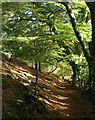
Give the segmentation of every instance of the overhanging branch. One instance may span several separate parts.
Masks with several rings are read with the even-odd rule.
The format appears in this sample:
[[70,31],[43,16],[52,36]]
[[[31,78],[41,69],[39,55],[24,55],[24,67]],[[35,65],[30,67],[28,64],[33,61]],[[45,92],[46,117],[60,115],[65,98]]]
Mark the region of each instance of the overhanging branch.
[[76,36],[81,45],[84,55],[87,61],[89,61],[89,54],[86,48],[85,47],[84,42],[83,44],[83,39],[79,31],[77,26],[75,17],[73,12],[72,11],[72,10],[67,2],[61,2],[61,4],[63,4],[66,8],[68,14],[71,20],[72,26]]

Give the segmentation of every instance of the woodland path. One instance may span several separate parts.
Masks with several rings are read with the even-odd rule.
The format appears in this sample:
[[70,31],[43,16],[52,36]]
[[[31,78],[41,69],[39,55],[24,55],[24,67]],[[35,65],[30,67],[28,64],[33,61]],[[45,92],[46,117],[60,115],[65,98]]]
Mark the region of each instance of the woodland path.
[[57,118],[93,118],[95,117],[95,113],[93,103],[92,105],[91,101],[87,100],[89,99],[83,96],[82,95],[80,91],[80,90],[73,88],[72,88],[68,82],[69,81],[64,82],[60,81],[60,82],[56,84],[57,83],[53,83],[57,85],[53,86],[52,86],[50,95],[49,99],[47,103],[50,104],[49,108],[52,114],[52,117]]
[[[69,82],[68,81],[60,80],[57,79],[53,77],[48,75],[41,72],[42,73],[39,73],[38,85],[37,90],[38,99],[45,105],[51,115],[52,118],[95,118],[95,108],[93,104],[91,102],[87,97],[82,95],[80,90],[75,88],[72,88]],[[11,63],[7,61],[6,60],[3,64],[3,74],[6,75],[10,74],[21,82],[32,94],[34,91],[35,86],[34,85],[36,76],[35,78],[34,72],[34,69],[32,69],[25,65],[25,66],[20,64],[20,65],[16,63]],[[13,84],[13,80],[9,79],[9,84],[10,82],[15,89],[15,87]],[[12,92],[13,87],[9,87],[11,88],[10,91]],[[11,95],[9,98],[11,98],[10,101],[12,98],[12,96]],[[44,109],[40,111],[44,112]],[[37,105],[40,107],[42,106]],[[37,115],[38,114],[34,115],[37,116]],[[13,92],[12,94],[14,94]],[[7,96],[7,100],[8,98]],[[8,72],[9,71],[11,72]],[[6,93],[6,90],[5,91]],[[48,115],[47,116],[48,118]]]

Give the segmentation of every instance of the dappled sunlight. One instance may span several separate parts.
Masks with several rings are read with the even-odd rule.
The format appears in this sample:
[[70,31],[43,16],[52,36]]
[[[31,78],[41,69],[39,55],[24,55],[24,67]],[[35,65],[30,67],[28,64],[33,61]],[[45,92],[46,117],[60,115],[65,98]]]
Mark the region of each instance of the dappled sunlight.
[[56,85],[55,87],[59,89],[63,90],[67,87],[61,87]]
[[[63,109],[68,109],[68,105],[70,104],[58,102],[54,100],[50,99],[45,99],[39,98],[39,100],[43,101],[46,105],[47,107],[49,104],[49,108],[52,109],[53,110],[62,109],[65,110]],[[52,108],[50,108],[50,107],[51,107]]]
[[53,83],[54,86],[56,86],[56,83]]
[[62,106],[66,105],[67,106],[69,104],[61,102],[50,99],[49,100],[49,101],[55,104],[61,105]]
[[[9,62],[5,62],[7,63],[4,63],[5,67],[3,67],[3,74],[6,74],[8,69],[10,70],[10,72],[16,79],[21,78],[22,80],[26,80],[28,83],[28,80],[31,76],[31,78],[35,78],[35,76],[34,76],[29,72],[31,71],[26,70],[19,66],[16,66],[16,64],[11,64],[13,63],[10,64]],[[9,67],[8,65],[9,63]],[[7,68],[6,69],[6,67],[7,67]],[[16,69],[15,70],[15,68],[16,68]]]
[[[68,110],[68,106],[69,104],[64,101],[68,100],[68,97],[56,94],[55,94],[58,90],[60,93],[59,89],[65,89],[65,87],[61,85],[64,83],[60,81],[58,81],[54,78],[50,77],[49,78],[48,77],[46,74],[44,77],[43,75],[40,79],[39,77],[38,86],[38,90],[40,91],[36,93],[40,93],[42,96],[43,94],[43,97],[39,97],[40,102],[41,101],[45,103],[47,107],[47,109],[49,109],[51,111],[59,110],[59,114],[60,112],[60,110]],[[15,63],[15,65],[11,64],[8,65],[8,63],[4,66],[7,66],[7,69],[4,70],[6,71],[9,67],[11,73],[13,74],[15,78],[19,78],[19,79],[24,86],[28,88],[26,89],[29,89],[31,92],[35,90],[33,90],[32,82],[36,83],[35,82],[35,78],[37,78],[31,74],[30,71],[25,70],[21,67],[18,64],[17,67]],[[18,104],[23,101],[18,100],[18,102],[17,100]],[[57,85],[58,83],[59,85],[59,86]],[[47,78],[49,79],[45,79]],[[39,94],[37,95],[39,96]]]
[[23,103],[23,100],[19,99],[16,101],[17,106],[18,105],[19,105]]
[[59,94],[55,95],[54,93],[55,92],[51,90],[56,89],[57,91],[59,90],[55,87],[55,83],[53,87],[52,85],[48,88],[52,88],[50,87],[54,88],[50,90],[51,89],[48,89],[44,88],[45,91],[43,99],[42,97],[39,97],[39,100],[43,101],[46,105],[48,109],[52,112],[56,110],[59,114],[61,114],[63,110],[63,113],[64,113],[63,109],[64,110],[68,111],[68,109],[69,103],[68,105],[67,101],[69,98],[63,95],[57,95]]
[[[92,104],[88,105],[88,103],[82,97],[80,91],[71,88],[69,83],[67,82],[69,81],[60,80],[53,77],[45,74],[41,72],[39,72],[38,75],[37,93],[37,98],[46,106],[47,110],[51,113],[54,118],[72,118],[77,116],[77,117],[81,116],[84,117],[88,107],[88,113],[89,115],[92,111],[92,108],[88,106],[92,106],[90,105]],[[8,83],[11,87],[14,90],[18,89],[18,85],[17,87],[13,82],[13,80],[9,79],[12,77],[15,81],[16,79],[25,87],[25,91],[26,90],[33,94],[35,93],[35,86],[36,76],[34,75],[35,71],[30,71],[26,66],[26,70],[23,66],[21,66],[16,63],[9,63],[8,61],[5,63],[3,63],[3,75],[5,75],[7,77],[8,81]],[[13,95],[12,91],[6,90],[3,93],[3,98],[6,98],[6,95],[8,99]],[[24,101],[20,98],[21,99],[17,99],[16,102],[18,106],[22,104],[23,102]],[[34,103],[29,102],[32,104]],[[84,106],[85,110],[83,108]],[[91,115],[92,117],[92,114]]]
[[23,102],[23,100],[18,99],[17,102]]
[[64,96],[57,95],[57,98],[60,100],[68,100],[69,98],[68,97],[64,97]]
[[31,84],[27,83],[21,82],[24,86],[29,86]]
[[64,114],[64,116],[69,117],[71,115],[67,114]]

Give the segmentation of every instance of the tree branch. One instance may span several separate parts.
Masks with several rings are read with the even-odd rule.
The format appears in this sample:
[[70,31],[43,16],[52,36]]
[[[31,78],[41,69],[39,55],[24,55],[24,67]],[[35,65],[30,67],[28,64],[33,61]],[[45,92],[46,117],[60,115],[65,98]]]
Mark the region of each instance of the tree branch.
[[85,49],[85,45],[84,45],[82,37],[79,31],[77,26],[75,17],[73,12],[72,11],[72,10],[67,2],[62,2],[64,3],[60,3],[63,4],[66,8],[67,12],[71,20],[72,26],[76,36],[81,45],[84,55],[87,61],[89,61],[89,54],[86,48]]

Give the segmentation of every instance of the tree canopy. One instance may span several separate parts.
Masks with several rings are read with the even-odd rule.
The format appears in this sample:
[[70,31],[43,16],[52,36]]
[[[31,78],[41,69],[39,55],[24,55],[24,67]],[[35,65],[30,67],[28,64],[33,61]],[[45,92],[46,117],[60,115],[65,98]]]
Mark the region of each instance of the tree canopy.
[[[63,2],[65,3],[57,2],[4,2],[2,5],[2,11],[3,21],[2,25],[3,47],[3,53],[13,57],[14,58],[31,63],[40,62],[44,71],[46,68],[46,72],[51,72],[59,75],[55,75],[59,77],[65,76],[66,71],[68,75],[73,75],[73,79],[75,82],[75,80],[79,81],[81,86],[83,86],[85,82],[86,82],[90,81],[90,85],[94,83],[94,79],[91,80],[92,76],[90,75],[91,67],[91,62],[93,58],[93,56],[90,51],[91,47],[89,49],[89,43],[91,43],[92,39],[91,35],[92,35],[91,27],[92,23],[92,20],[90,16],[90,11],[85,2],[81,1],[82,2],[67,2],[69,3]],[[66,66],[69,66],[69,74],[67,68],[66,70]]]

